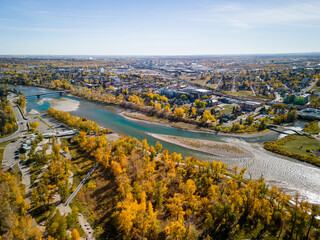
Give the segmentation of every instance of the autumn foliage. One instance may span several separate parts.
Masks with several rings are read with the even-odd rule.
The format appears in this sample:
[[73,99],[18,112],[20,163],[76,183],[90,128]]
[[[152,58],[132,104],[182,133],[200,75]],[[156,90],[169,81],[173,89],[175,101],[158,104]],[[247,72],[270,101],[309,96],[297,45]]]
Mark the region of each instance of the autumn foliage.
[[100,163],[106,173],[112,173],[117,189],[113,197],[113,210],[114,226],[123,239],[155,239],[165,235],[169,239],[201,239],[260,238],[303,239],[319,237],[319,223],[315,218],[319,210],[301,199],[298,194],[290,203],[291,196],[285,194],[276,187],[267,185],[263,179],[255,180],[244,180],[245,169],[234,168],[232,172],[227,171],[226,166],[220,162],[201,162],[193,157],[183,158],[180,154],[174,153],[170,154],[166,149],[161,152],[161,147],[157,144],[158,155],[153,146],[149,146],[146,140],[140,141],[131,137],[121,138],[115,141],[107,142],[104,136],[96,137],[88,136],[82,132],[75,140],[83,153]]
[[25,198],[24,189],[20,183],[18,177],[10,173],[1,172],[0,175],[0,239],[15,239],[19,240],[28,239],[42,239],[39,231],[31,225],[32,218],[28,213],[29,205],[26,203]]
[[98,124],[93,121],[83,118],[71,115],[67,112],[56,110],[52,108],[48,109],[48,114],[52,117],[58,120],[72,128],[78,129],[85,132],[90,133],[92,132],[97,135],[105,133],[109,133],[112,132],[108,129],[103,129],[98,126]]

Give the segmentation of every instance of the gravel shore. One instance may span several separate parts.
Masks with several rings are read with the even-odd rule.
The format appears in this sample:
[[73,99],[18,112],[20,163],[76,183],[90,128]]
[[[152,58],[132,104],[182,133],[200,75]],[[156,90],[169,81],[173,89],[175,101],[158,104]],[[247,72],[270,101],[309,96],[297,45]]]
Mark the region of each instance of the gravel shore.
[[188,138],[173,136],[157,134],[153,134],[149,133],[149,135],[157,139],[164,141],[184,147],[190,149],[202,152],[224,158],[236,159],[252,157],[252,154],[238,146],[228,143],[223,143],[209,140]]

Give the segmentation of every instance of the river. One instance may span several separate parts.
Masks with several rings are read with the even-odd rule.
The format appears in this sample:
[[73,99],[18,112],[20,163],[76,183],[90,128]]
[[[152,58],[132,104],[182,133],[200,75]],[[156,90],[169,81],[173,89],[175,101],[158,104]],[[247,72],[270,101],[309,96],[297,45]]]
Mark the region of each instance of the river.
[[[184,156],[189,156],[193,155],[202,160],[210,160],[208,161],[219,160],[230,167],[237,166],[247,168],[246,177],[251,178],[265,177],[266,182],[277,186],[287,193],[293,195],[297,191],[301,193],[309,202],[320,203],[320,169],[309,164],[303,163],[296,160],[279,156],[271,153],[263,149],[261,145],[262,141],[270,140],[279,136],[273,135],[261,138],[241,139],[226,137],[222,137],[211,134],[192,132],[173,128],[161,125],[132,120],[122,117],[119,113],[119,108],[109,106],[70,96],[60,96],[56,94],[46,96],[49,98],[69,98],[80,102],[79,108],[69,113],[73,115],[83,116],[98,123],[100,125],[108,128],[118,133],[135,137],[141,140],[146,138],[150,144],[154,144],[158,140],[151,137],[146,133],[151,133],[171,135],[186,137],[197,139],[206,139],[218,141],[231,142],[248,150],[253,154],[253,158],[237,159],[222,159],[211,155],[188,149],[172,144],[165,142],[161,142],[164,148],[168,149],[170,152],[174,151],[180,153]],[[40,111],[46,111],[50,106],[50,101],[39,101],[36,96],[27,99],[27,113],[32,109]],[[19,86],[20,90],[26,95],[35,94],[45,92],[54,92],[47,89],[25,86]]]

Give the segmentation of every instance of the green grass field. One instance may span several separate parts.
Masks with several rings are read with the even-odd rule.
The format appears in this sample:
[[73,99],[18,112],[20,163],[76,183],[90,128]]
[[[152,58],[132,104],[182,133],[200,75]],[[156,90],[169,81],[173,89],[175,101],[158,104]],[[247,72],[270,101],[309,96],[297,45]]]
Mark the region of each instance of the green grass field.
[[234,96],[246,98],[257,99],[264,100],[266,100],[258,96],[254,96],[252,91],[251,90],[249,91],[240,90],[235,92],[227,91],[223,91],[227,94],[231,96]]
[[285,142],[287,143],[281,144],[284,150],[291,152],[298,153],[296,154],[310,155],[311,153],[312,152],[307,152],[308,149],[311,150],[319,151],[320,147],[320,141],[316,139],[305,136],[300,136],[296,135],[296,138],[293,140]]

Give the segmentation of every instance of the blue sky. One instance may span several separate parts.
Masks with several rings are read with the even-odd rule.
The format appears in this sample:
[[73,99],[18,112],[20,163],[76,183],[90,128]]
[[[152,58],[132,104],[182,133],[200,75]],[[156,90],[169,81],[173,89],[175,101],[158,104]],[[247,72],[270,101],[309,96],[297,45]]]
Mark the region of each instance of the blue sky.
[[117,0],[111,1],[105,0],[0,0],[0,54],[44,54],[67,55],[166,55],[233,54],[278,53],[313,52],[320,52],[320,0],[314,0],[266,0],[230,0],[170,0]]

